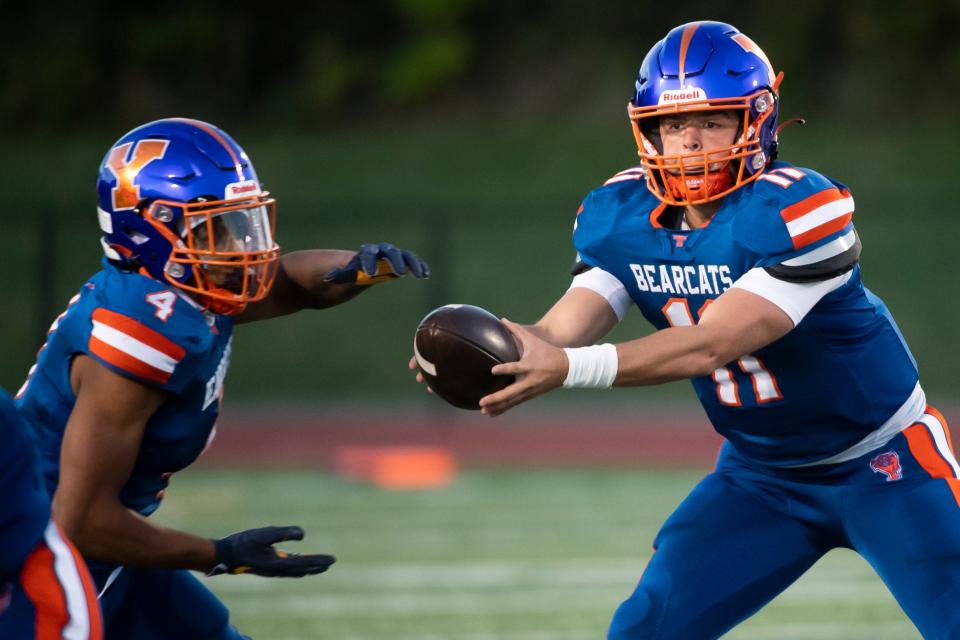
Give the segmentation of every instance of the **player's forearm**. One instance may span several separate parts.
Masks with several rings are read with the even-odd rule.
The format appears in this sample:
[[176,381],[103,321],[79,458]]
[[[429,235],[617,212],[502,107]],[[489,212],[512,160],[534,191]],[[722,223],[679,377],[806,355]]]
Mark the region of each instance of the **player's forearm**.
[[251,304],[241,313],[233,318],[236,323],[241,324],[291,314],[304,309],[318,309],[332,307],[347,301],[360,294],[366,287],[329,282],[325,280],[328,273],[346,264],[354,254],[348,251],[332,250],[305,250],[282,255],[278,273],[269,295],[262,301]]
[[326,308],[338,305],[355,297],[368,287],[351,284],[340,284],[324,281],[328,273],[347,264],[354,255],[354,251],[320,249],[292,252],[283,256],[281,260],[281,268],[293,286],[286,291],[287,303],[296,310],[308,308]]
[[564,348],[590,345],[601,339],[615,327],[619,319],[607,300],[592,290],[577,287],[567,291],[561,299],[534,325],[523,325],[527,330],[553,346]]
[[91,507],[79,518],[58,505],[55,499],[54,504],[54,516],[80,551],[86,557],[126,566],[187,569],[209,571],[215,563],[215,551],[213,542],[209,539],[154,524],[146,518],[117,502],[109,506]]
[[724,340],[722,336],[699,327],[671,327],[637,340],[617,345],[618,367],[614,386],[646,386],[707,375],[715,369],[738,356],[731,352],[731,345]]
[[530,325],[521,325],[526,329],[541,339],[557,347],[563,347],[576,346],[569,343],[565,336],[559,334],[548,326],[543,326],[539,323]]
[[552,325],[545,325],[538,323],[531,325],[522,325],[528,330],[535,335],[548,343],[561,348],[585,346],[594,343],[593,337],[580,332],[574,331]]

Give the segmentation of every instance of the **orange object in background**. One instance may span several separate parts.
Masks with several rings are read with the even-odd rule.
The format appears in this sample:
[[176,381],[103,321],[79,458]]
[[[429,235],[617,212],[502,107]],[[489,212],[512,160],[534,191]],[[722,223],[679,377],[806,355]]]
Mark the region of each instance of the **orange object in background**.
[[456,476],[458,469],[456,458],[449,449],[433,446],[344,446],[335,450],[333,456],[333,469],[340,476],[353,481],[369,483],[390,490],[404,490],[433,489],[448,486]]

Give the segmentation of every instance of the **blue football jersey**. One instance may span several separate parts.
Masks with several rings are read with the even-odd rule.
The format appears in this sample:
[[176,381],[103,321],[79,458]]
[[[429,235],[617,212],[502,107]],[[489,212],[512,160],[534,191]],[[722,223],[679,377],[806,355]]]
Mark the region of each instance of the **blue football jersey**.
[[[726,196],[707,226],[691,230],[671,229],[664,219],[678,212],[670,210],[650,193],[639,170],[625,170],[587,196],[577,217],[573,242],[582,263],[611,273],[622,283],[645,317],[657,328],[695,324],[707,305],[752,268],[795,268],[788,265],[809,263],[839,238],[852,236],[853,198],[845,186],[808,169],[778,162],[756,180]],[[805,464],[830,458],[868,437],[908,403],[923,405],[916,364],[885,304],[863,286],[857,265],[842,286],[825,295],[786,337],[691,382],[714,427],[744,455],[761,463],[784,466]]]
[[9,394],[0,388],[0,493],[0,583],[0,587],[15,576],[27,555],[42,538],[50,517],[50,499],[40,475],[35,448],[27,426],[20,417]]
[[136,381],[168,392],[166,400],[147,422],[135,466],[119,497],[124,505],[146,516],[157,509],[170,475],[194,462],[212,438],[231,349],[232,318],[204,311],[179,290],[139,273],[121,270],[104,260],[104,268],[88,280],[71,300],[67,309],[56,319],[23,388],[17,395],[17,404],[25,420],[31,425],[40,447],[42,469],[51,496],[58,484],[60,447],[67,422],[76,400],[69,379],[71,362],[77,354],[87,355],[112,371]]

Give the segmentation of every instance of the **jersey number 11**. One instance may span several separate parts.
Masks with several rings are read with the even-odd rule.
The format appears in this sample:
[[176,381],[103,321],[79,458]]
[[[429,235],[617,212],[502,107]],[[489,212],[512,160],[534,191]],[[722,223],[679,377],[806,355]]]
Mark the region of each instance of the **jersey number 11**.
[[[759,359],[751,355],[745,355],[737,360],[738,367],[750,377],[757,402],[763,403],[781,400],[782,396],[774,376]],[[721,403],[728,406],[741,406],[739,387],[733,370],[727,365],[713,371],[712,378],[717,385],[717,395]],[[669,324],[674,327],[692,326],[696,323],[686,298],[670,298],[662,310]],[[704,311],[713,300],[707,300],[697,312],[697,318],[701,317]]]

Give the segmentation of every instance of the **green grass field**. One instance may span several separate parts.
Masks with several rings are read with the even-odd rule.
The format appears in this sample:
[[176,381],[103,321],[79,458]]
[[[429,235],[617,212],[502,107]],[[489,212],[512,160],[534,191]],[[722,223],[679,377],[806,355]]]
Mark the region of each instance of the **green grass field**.
[[[613,609],[631,591],[646,562],[657,527],[702,474],[677,470],[630,471],[614,470],[468,471],[445,490],[398,493],[352,484],[318,471],[265,472],[200,468],[175,477],[158,519],[166,524],[210,536],[267,524],[301,524],[309,536],[296,550],[336,553],[339,561],[327,575],[301,580],[273,580],[249,576],[223,576],[206,581],[230,606],[235,625],[256,639],[421,640],[596,640],[603,637]],[[834,551],[759,614],[725,637],[733,639],[903,640],[919,637],[884,586],[864,561],[851,552]]]

